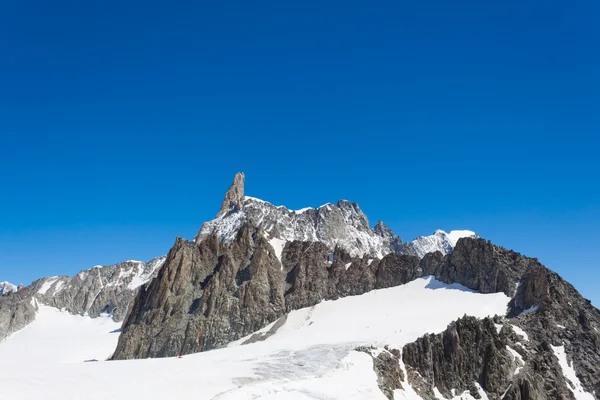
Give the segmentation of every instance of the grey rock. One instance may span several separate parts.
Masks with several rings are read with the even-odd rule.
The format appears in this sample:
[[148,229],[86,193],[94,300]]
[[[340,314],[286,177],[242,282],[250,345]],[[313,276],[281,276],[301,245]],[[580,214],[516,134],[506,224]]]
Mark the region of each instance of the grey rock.
[[216,217],[218,217],[231,211],[232,210],[239,210],[242,206],[244,199],[244,184],[245,178],[243,173],[240,172],[235,175],[234,180],[231,186],[227,192],[223,201],[219,212]]
[[388,399],[393,400],[394,398],[394,390],[403,389],[402,382],[404,380],[404,376],[400,366],[401,354],[399,350],[386,347],[380,351],[374,347],[360,347],[356,349],[356,351],[363,352],[371,356],[373,360],[373,368],[377,376],[379,388]]
[[30,290],[40,303],[68,311],[73,314],[86,315],[97,317],[103,314],[111,314],[115,321],[122,321],[140,286],[155,277],[165,260],[164,256],[153,259],[147,263],[136,261],[128,261],[113,265],[101,267],[95,267],[89,270],[84,270],[72,277],[49,277],[33,282]]
[[436,335],[426,335],[403,348],[403,361],[407,370],[409,382],[412,386],[426,388],[421,394],[428,393],[426,398],[435,399],[432,389],[436,387],[446,398],[452,398],[452,389],[460,393],[470,390],[473,382],[479,382],[486,391],[492,393],[500,392],[508,386],[508,377],[512,371],[512,360],[497,332],[492,319],[479,320],[472,317],[465,317],[451,324],[444,333]]
[[35,319],[35,315],[37,308],[27,288],[15,292],[11,292],[0,296],[0,341],[9,335],[21,329],[30,323]]
[[459,283],[482,293],[489,293],[502,292],[511,297],[515,295],[517,286],[524,274],[529,271],[543,267],[536,259],[525,257],[518,253],[494,245],[490,242],[480,238],[460,238],[453,251],[444,257],[434,253],[426,255],[420,262],[424,275],[434,275],[437,279],[446,283]]
[[64,276],[49,277],[40,279],[10,295],[0,295],[0,340],[22,328],[34,321],[37,307],[32,304],[50,306],[65,310],[73,314],[86,315],[94,318],[104,314],[110,314],[115,321],[122,321],[140,287],[155,277],[167,257],[163,256],[155,258],[146,263],[135,261],[128,261],[118,264],[84,270],[72,277]]
[[[287,242],[279,261],[263,230],[247,223],[242,226],[233,242],[222,242],[217,236],[211,236],[197,243],[177,240],[157,278],[139,292],[123,325],[114,359],[123,359],[172,356],[213,349],[247,336],[280,318],[291,310],[312,306],[323,300],[336,298],[351,294],[361,294],[370,290],[398,285],[420,276],[419,259],[413,256],[390,254],[380,260],[352,257],[342,247],[337,247],[330,258],[330,249],[322,242]],[[251,340],[260,340],[259,336]]]
[[507,349],[508,344],[514,349],[521,348],[514,343],[504,326],[499,334],[492,319],[488,318],[482,320],[472,317],[464,317],[450,324],[447,330],[437,335],[426,335],[403,348],[403,359],[411,386],[420,388],[420,393],[424,399],[436,399],[433,390],[434,386],[447,398],[453,398],[452,391],[459,393],[469,391],[474,397],[479,398],[474,383],[479,383],[490,399],[572,399],[573,395],[568,387],[557,359],[548,350],[528,351],[522,350],[527,365],[515,376],[516,362]]
[[[551,346],[564,346],[568,362],[572,364],[585,391],[598,397],[600,386],[600,312],[578,293],[574,287],[533,259],[491,244],[481,239],[460,239],[451,255],[444,256],[440,253],[427,254],[420,262],[424,274],[433,274],[439,279],[448,283],[456,282],[485,293],[502,292],[512,297],[506,319],[501,319],[506,326],[500,333],[500,342],[522,352],[526,364],[516,377],[512,377],[508,370],[512,371],[506,358],[487,359],[481,364],[481,357],[491,354],[480,346],[494,342],[496,350],[500,349],[489,321],[479,323],[473,318],[453,325],[444,333],[443,340],[437,337],[432,345],[433,336],[428,336],[405,348],[405,362],[420,373],[427,382],[435,382],[442,393],[448,395],[447,389],[467,390],[466,384],[455,386],[460,382],[479,382],[491,398],[518,399],[573,399],[571,391]],[[459,357],[448,358],[455,351],[454,338],[463,338],[464,330],[482,332],[475,335],[480,344],[471,337],[468,342],[479,348],[475,354],[461,353]],[[431,395],[432,384],[417,380],[418,375],[408,373],[413,384]],[[527,333],[529,340],[524,341],[510,329],[513,325],[519,327]],[[475,370],[464,370],[463,365],[476,366]],[[434,346],[438,346],[437,353],[433,352]]]

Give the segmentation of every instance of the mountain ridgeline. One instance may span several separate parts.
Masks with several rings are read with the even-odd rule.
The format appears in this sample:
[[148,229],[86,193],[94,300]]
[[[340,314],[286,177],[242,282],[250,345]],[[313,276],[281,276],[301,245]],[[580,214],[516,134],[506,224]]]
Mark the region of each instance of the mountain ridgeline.
[[91,269],[81,271],[72,277],[64,276],[57,276],[42,278],[17,291],[12,290],[4,295],[0,295],[0,340],[33,322],[40,305],[50,306],[65,310],[73,314],[97,317],[103,314],[110,314],[115,321],[122,321],[140,287],[156,276],[166,257],[162,256],[153,259],[146,263],[138,261],[126,261],[118,264],[106,266],[96,266]]
[[83,271],[73,277],[46,277],[16,292],[0,297],[0,338],[32,322],[40,303],[95,317],[107,313],[123,323],[113,360],[180,356],[219,348],[246,337],[244,344],[264,340],[284,325],[289,312],[327,301],[405,284],[418,278],[431,275],[448,284],[458,284],[481,293],[504,293],[510,300],[505,314],[483,319],[466,316],[450,324],[444,332],[426,335],[397,349],[388,348],[380,352],[364,346],[356,349],[371,355],[380,390],[391,400],[395,391],[408,383],[424,399],[436,399],[481,398],[514,400],[543,399],[598,399],[600,395],[600,311],[555,273],[533,259],[495,245],[468,231],[438,232],[406,243],[380,220],[372,229],[358,204],[343,200],[314,208],[292,210],[244,195],[244,175],[239,173],[226,194],[216,218],[203,224],[193,242],[178,238],[168,254],[146,263],[129,262]]
[[[243,195],[243,177],[238,174],[216,219],[204,224],[193,242],[178,238],[156,278],[139,291],[124,322],[113,360],[174,356],[215,349],[249,335],[275,321],[284,321],[287,313],[319,302],[404,284],[419,277],[431,275],[446,283],[458,283],[482,293],[503,292],[512,299],[506,315],[484,320],[468,317],[456,321],[442,334],[425,336],[399,350],[411,386],[419,389],[421,398],[436,399],[440,395],[450,398],[458,391],[470,392],[476,398],[482,393],[493,399],[550,399],[597,398],[600,388],[600,313],[569,284],[536,260],[495,245],[469,232],[459,237],[439,232],[428,238],[405,243],[380,222],[372,229],[356,204],[343,201],[313,209],[292,211]],[[573,368],[576,382],[565,378],[566,368]],[[433,251],[423,251],[429,245]]]

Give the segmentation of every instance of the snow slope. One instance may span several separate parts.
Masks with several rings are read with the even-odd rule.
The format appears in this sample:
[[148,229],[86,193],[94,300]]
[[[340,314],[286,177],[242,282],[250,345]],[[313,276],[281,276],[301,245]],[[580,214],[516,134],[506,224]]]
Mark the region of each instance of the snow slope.
[[[253,343],[243,345],[250,337],[237,341],[222,349],[176,358],[84,363],[80,361],[90,358],[102,359],[109,355],[116,342],[115,323],[106,319],[89,319],[42,307],[36,321],[0,344],[0,387],[7,398],[32,399],[147,399],[186,398],[231,400],[236,399],[386,399],[378,387],[370,355],[352,350],[361,345],[390,346],[399,347],[428,332],[441,332],[452,321],[466,314],[481,317],[505,313],[509,298],[502,294],[479,294],[458,285],[445,285],[428,276],[402,286],[373,291],[360,296],[347,297],[292,312],[284,320],[274,323],[255,334]],[[406,392],[397,391],[396,398],[415,399],[417,395],[409,388]],[[255,341],[261,335],[264,340]]]
[[[10,360],[7,366],[11,369],[22,365],[28,369],[41,364],[46,367],[53,366],[58,363],[78,363],[91,359],[105,360],[112,354],[118,339],[118,333],[121,323],[116,323],[107,315],[96,318],[85,317],[68,313],[52,307],[42,305],[36,302],[39,309],[33,322],[21,330],[13,334],[0,343],[0,360]],[[0,376],[4,373],[0,367]]]

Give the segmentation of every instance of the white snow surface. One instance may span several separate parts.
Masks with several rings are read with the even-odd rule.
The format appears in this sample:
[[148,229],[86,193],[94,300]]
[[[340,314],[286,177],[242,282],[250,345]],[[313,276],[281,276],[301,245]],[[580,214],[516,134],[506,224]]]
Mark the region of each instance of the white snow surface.
[[275,237],[271,239],[270,238],[269,243],[273,248],[275,252],[277,258],[281,263],[281,255],[284,247],[287,242],[287,241]]
[[3,294],[7,294],[12,292],[16,292],[18,290],[17,286],[10,283],[6,281],[2,282],[0,282],[0,295]]
[[594,400],[594,396],[592,394],[585,392],[578,377],[577,377],[574,369],[572,365],[568,362],[567,357],[564,346],[551,346],[558,360],[562,370],[563,374],[567,381],[567,385],[572,392],[576,400]]
[[[155,399],[217,399],[221,400],[260,399],[386,399],[378,387],[370,355],[353,350],[359,345],[392,346],[398,349],[426,333],[440,333],[452,321],[466,314],[481,317],[505,313],[510,299],[503,294],[479,294],[456,285],[448,286],[428,276],[401,286],[373,291],[362,295],[321,302],[315,306],[291,312],[284,323],[274,334],[263,341],[242,345],[245,339],[232,343],[226,348],[175,358],[117,361],[81,362],[91,358],[101,360],[110,355],[116,345],[118,324],[107,318],[92,319],[73,315],[42,306],[35,322],[0,343],[0,373],[3,397],[24,399]],[[418,399],[417,394],[408,386],[406,391],[395,391],[396,399]],[[272,323],[260,332],[265,332],[274,327]]]
[[120,328],[121,323],[116,323],[108,316],[93,318],[76,315],[37,303],[38,310],[35,320],[29,325],[10,336],[0,343],[0,360],[6,361],[10,360],[9,364],[0,366],[0,378],[7,372],[3,368],[19,370],[25,374],[30,369],[50,369],[62,363],[79,363],[89,359],[104,360],[110,356],[115,349],[118,338],[118,332],[111,333]]

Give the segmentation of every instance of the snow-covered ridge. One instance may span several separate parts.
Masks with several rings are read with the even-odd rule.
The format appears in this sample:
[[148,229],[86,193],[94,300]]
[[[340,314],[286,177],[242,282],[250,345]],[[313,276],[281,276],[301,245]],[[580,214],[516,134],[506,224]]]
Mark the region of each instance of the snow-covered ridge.
[[236,176],[234,183],[225,196],[224,206],[215,219],[203,224],[194,241],[200,241],[206,237],[216,235],[224,242],[232,241],[243,224],[247,222],[263,229],[270,241],[276,240],[277,245],[282,248],[281,243],[292,241],[320,241],[332,249],[338,246],[342,247],[353,256],[367,256],[381,258],[389,253],[412,254],[422,258],[426,253],[438,251],[448,255],[461,237],[478,237],[474,232],[465,230],[454,230],[447,233],[438,229],[433,235],[420,237],[411,242],[405,243],[381,221],[371,228],[366,216],[357,204],[346,200],[340,200],[336,204],[328,203],[316,208],[310,207],[292,211],[284,206],[276,206],[263,199],[243,195],[243,176]]
[[2,282],[0,282],[0,295],[15,292],[18,290],[17,286],[10,283],[6,281]]
[[32,294],[40,304],[51,306],[66,310],[74,314],[87,315],[95,317],[107,312],[113,315],[117,321],[122,319],[131,301],[137,292],[137,289],[152,279],[166,260],[166,255],[152,259],[147,263],[133,260],[106,266],[95,266],[90,269],[81,271],[72,277],[66,276],[56,276],[43,278],[31,284]]
[[432,235],[419,237],[411,242],[413,248],[417,256],[421,258],[428,253],[438,251],[442,252],[444,255],[450,253],[457,243],[460,238],[471,237],[478,237],[474,232],[466,230],[454,230],[447,233],[442,230],[438,230]]
[[217,235],[225,242],[232,241],[243,224],[248,221],[255,226],[263,228],[270,238],[275,238],[285,241],[321,241],[333,249],[337,245],[341,246],[354,256],[366,254],[380,258],[392,251],[390,247],[383,238],[371,230],[366,217],[357,204],[342,199],[336,204],[326,204],[317,208],[305,208],[298,210],[290,210],[283,206],[275,206],[268,202],[252,197],[244,197],[241,209],[233,209],[204,224],[195,240],[198,241],[209,235]]

